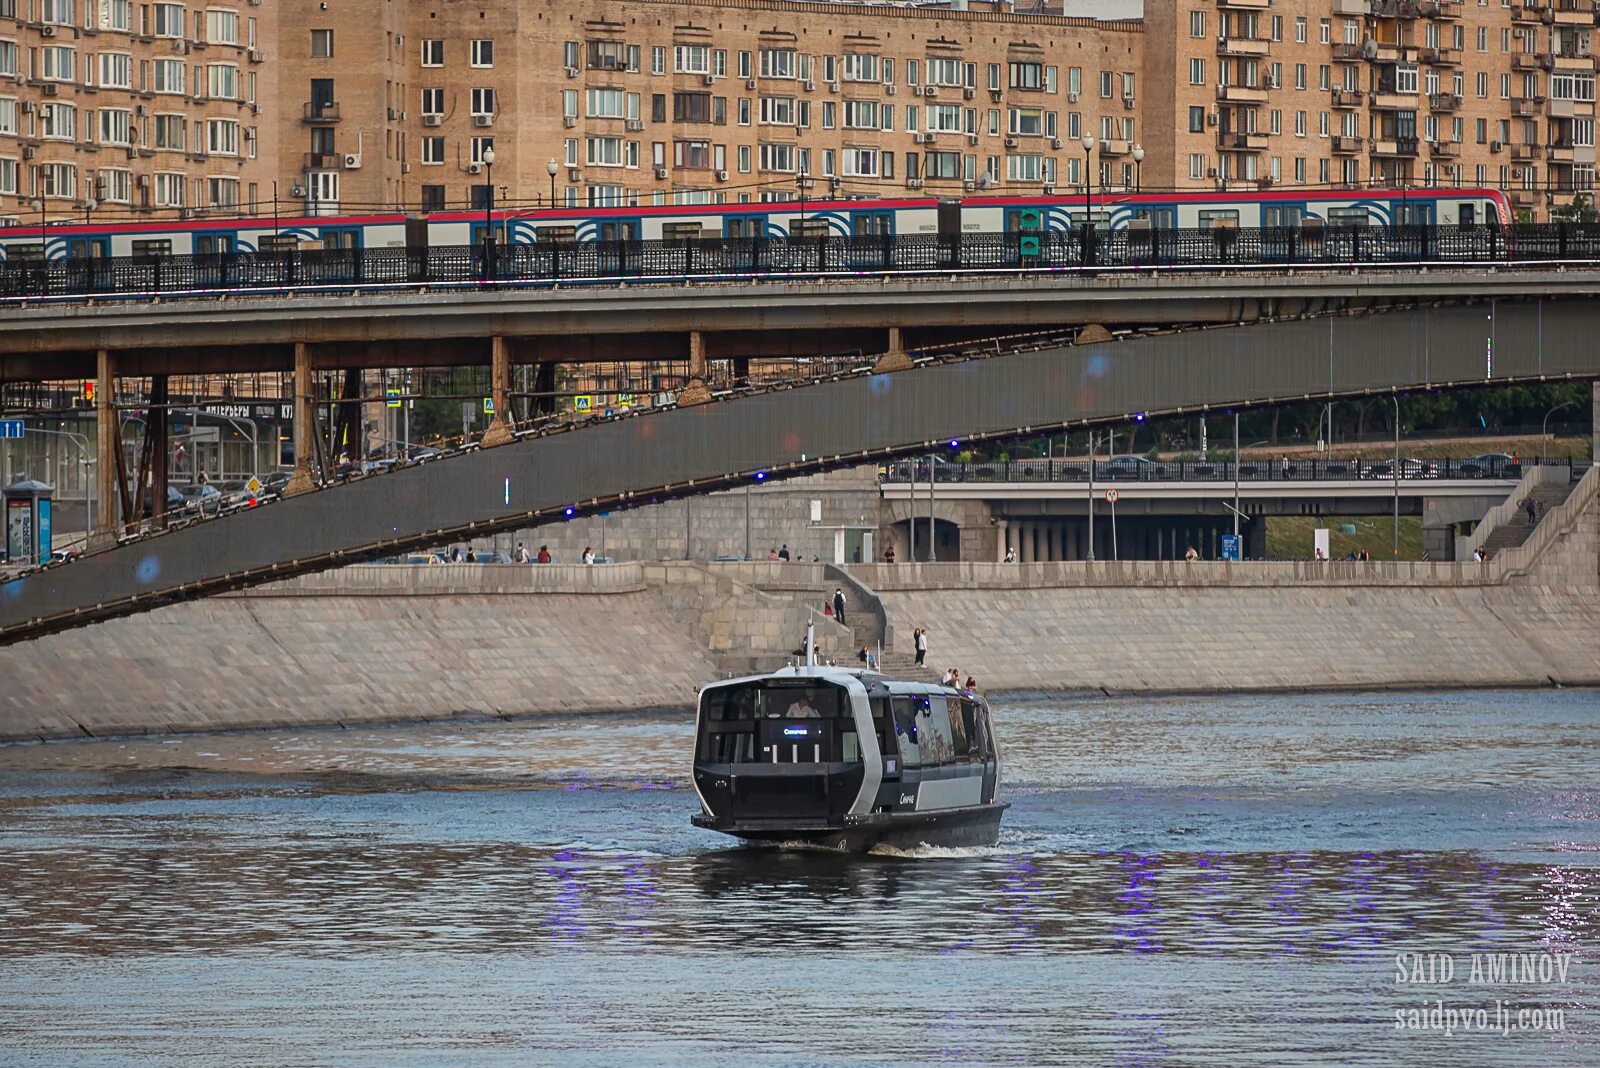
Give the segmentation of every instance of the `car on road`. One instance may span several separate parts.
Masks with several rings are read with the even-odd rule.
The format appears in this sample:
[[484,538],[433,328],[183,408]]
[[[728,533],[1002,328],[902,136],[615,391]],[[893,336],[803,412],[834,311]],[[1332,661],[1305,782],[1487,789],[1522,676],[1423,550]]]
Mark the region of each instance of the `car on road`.
[[1144,457],[1132,454],[1118,454],[1096,464],[1096,476],[1109,480],[1153,480],[1161,477],[1163,466]]
[[1456,462],[1453,466],[1456,473],[1465,477],[1503,478],[1520,476],[1520,466],[1511,455],[1503,453],[1490,453],[1475,456]]
[[184,510],[201,514],[210,514],[220,510],[224,501],[223,495],[217,487],[208,483],[201,483],[184,487],[181,491]]

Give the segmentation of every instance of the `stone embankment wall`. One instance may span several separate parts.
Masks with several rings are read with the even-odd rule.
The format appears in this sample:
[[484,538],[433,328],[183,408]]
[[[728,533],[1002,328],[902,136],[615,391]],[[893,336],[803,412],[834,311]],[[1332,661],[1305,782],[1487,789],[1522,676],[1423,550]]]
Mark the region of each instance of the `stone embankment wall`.
[[[0,739],[442,718],[466,712],[510,715],[692,706],[698,685],[725,672],[780,664],[836,582],[822,565],[672,564],[583,566],[452,565],[440,567],[361,566],[174,607],[0,649]],[[930,667],[957,666],[989,690],[1228,690],[1277,688],[1600,684],[1600,468],[1596,470],[1520,545],[1487,563],[1108,563],[879,565],[851,569],[883,601],[892,627],[892,649],[905,655],[915,626],[930,628]],[[846,662],[852,637],[844,627],[819,619],[818,638],[824,650]]]

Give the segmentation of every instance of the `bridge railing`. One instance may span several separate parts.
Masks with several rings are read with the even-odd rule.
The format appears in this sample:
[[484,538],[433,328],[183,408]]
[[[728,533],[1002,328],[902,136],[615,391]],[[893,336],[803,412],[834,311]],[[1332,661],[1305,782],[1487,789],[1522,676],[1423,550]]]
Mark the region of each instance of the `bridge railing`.
[[[1236,476],[1240,482],[1392,480],[1396,477],[1394,459],[1309,459],[1288,457],[1239,461],[1156,461],[1130,456],[1093,462],[1093,479],[1096,483],[1233,482]],[[939,459],[932,461],[934,483],[1086,483],[1091,475],[1088,458],[1067,458],[958,462]],[[1401,457],[1398,477],[1403,481],[1430,480],[1435,481],[1480,479],[1514,481],[1534,466],[1573,469],[1572,458],[1499,460],[1490,457],[1431,460]],[[883,483],[927,483],[930,475],[929,459],[899,461],[881,468],[880,477]]]
[[354,248],[188,255],[145,255],[38,260],[13,256],[0,265],[0,299],[487,283],[531,284],[708,278],[799,278],[869,274],[992,271],[1178,269],[1208,270],[1299,265],[1333,267],[1419,263],[1493,263],[1600,262],[1600,224],[1543,224],[1514,227],[1472,226],[1321,227],[1077,230],[1037,233],[912,234],[780,239],[766,237],[518,244],[486,247]]

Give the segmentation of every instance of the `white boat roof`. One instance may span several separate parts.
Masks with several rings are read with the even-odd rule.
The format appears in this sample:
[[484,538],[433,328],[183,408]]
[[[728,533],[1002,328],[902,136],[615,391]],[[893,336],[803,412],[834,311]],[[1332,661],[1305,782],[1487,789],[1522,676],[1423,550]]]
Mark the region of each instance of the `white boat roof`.
[[980,696],[952,687],[914,680],[897,679],[884,675],[881,671],[864,667],[847,667],[835,665],[799,665],[791,664],[770,673],[719,680],[705,685],[702,689],[758,682],[774,679],[796,679],[811,678],[837,683],[844,683],[854,678],[868,687],[880,683],[893,694],[940,694],[948,696]]

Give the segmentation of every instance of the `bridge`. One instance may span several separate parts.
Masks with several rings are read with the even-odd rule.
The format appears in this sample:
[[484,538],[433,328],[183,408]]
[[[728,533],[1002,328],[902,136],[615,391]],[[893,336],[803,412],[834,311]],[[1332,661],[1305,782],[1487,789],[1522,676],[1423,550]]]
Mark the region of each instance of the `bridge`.
[[1368,315],[1340,315],[1169,333],[932,362],[897,372],[847,374],[799,388],[752,390],[707,404],[673,407],[577,428],[562,428],[297,496],[142,539],[0,585],[0,641],[12,641],[189,599],[460,538],[562,521],[571,516],[615,509],[978,441],[992,441],[1200,410],[1435,388],[1600,376],[1592,306],[1576,301],[1530,301],[1480,306],[1421,307]]

